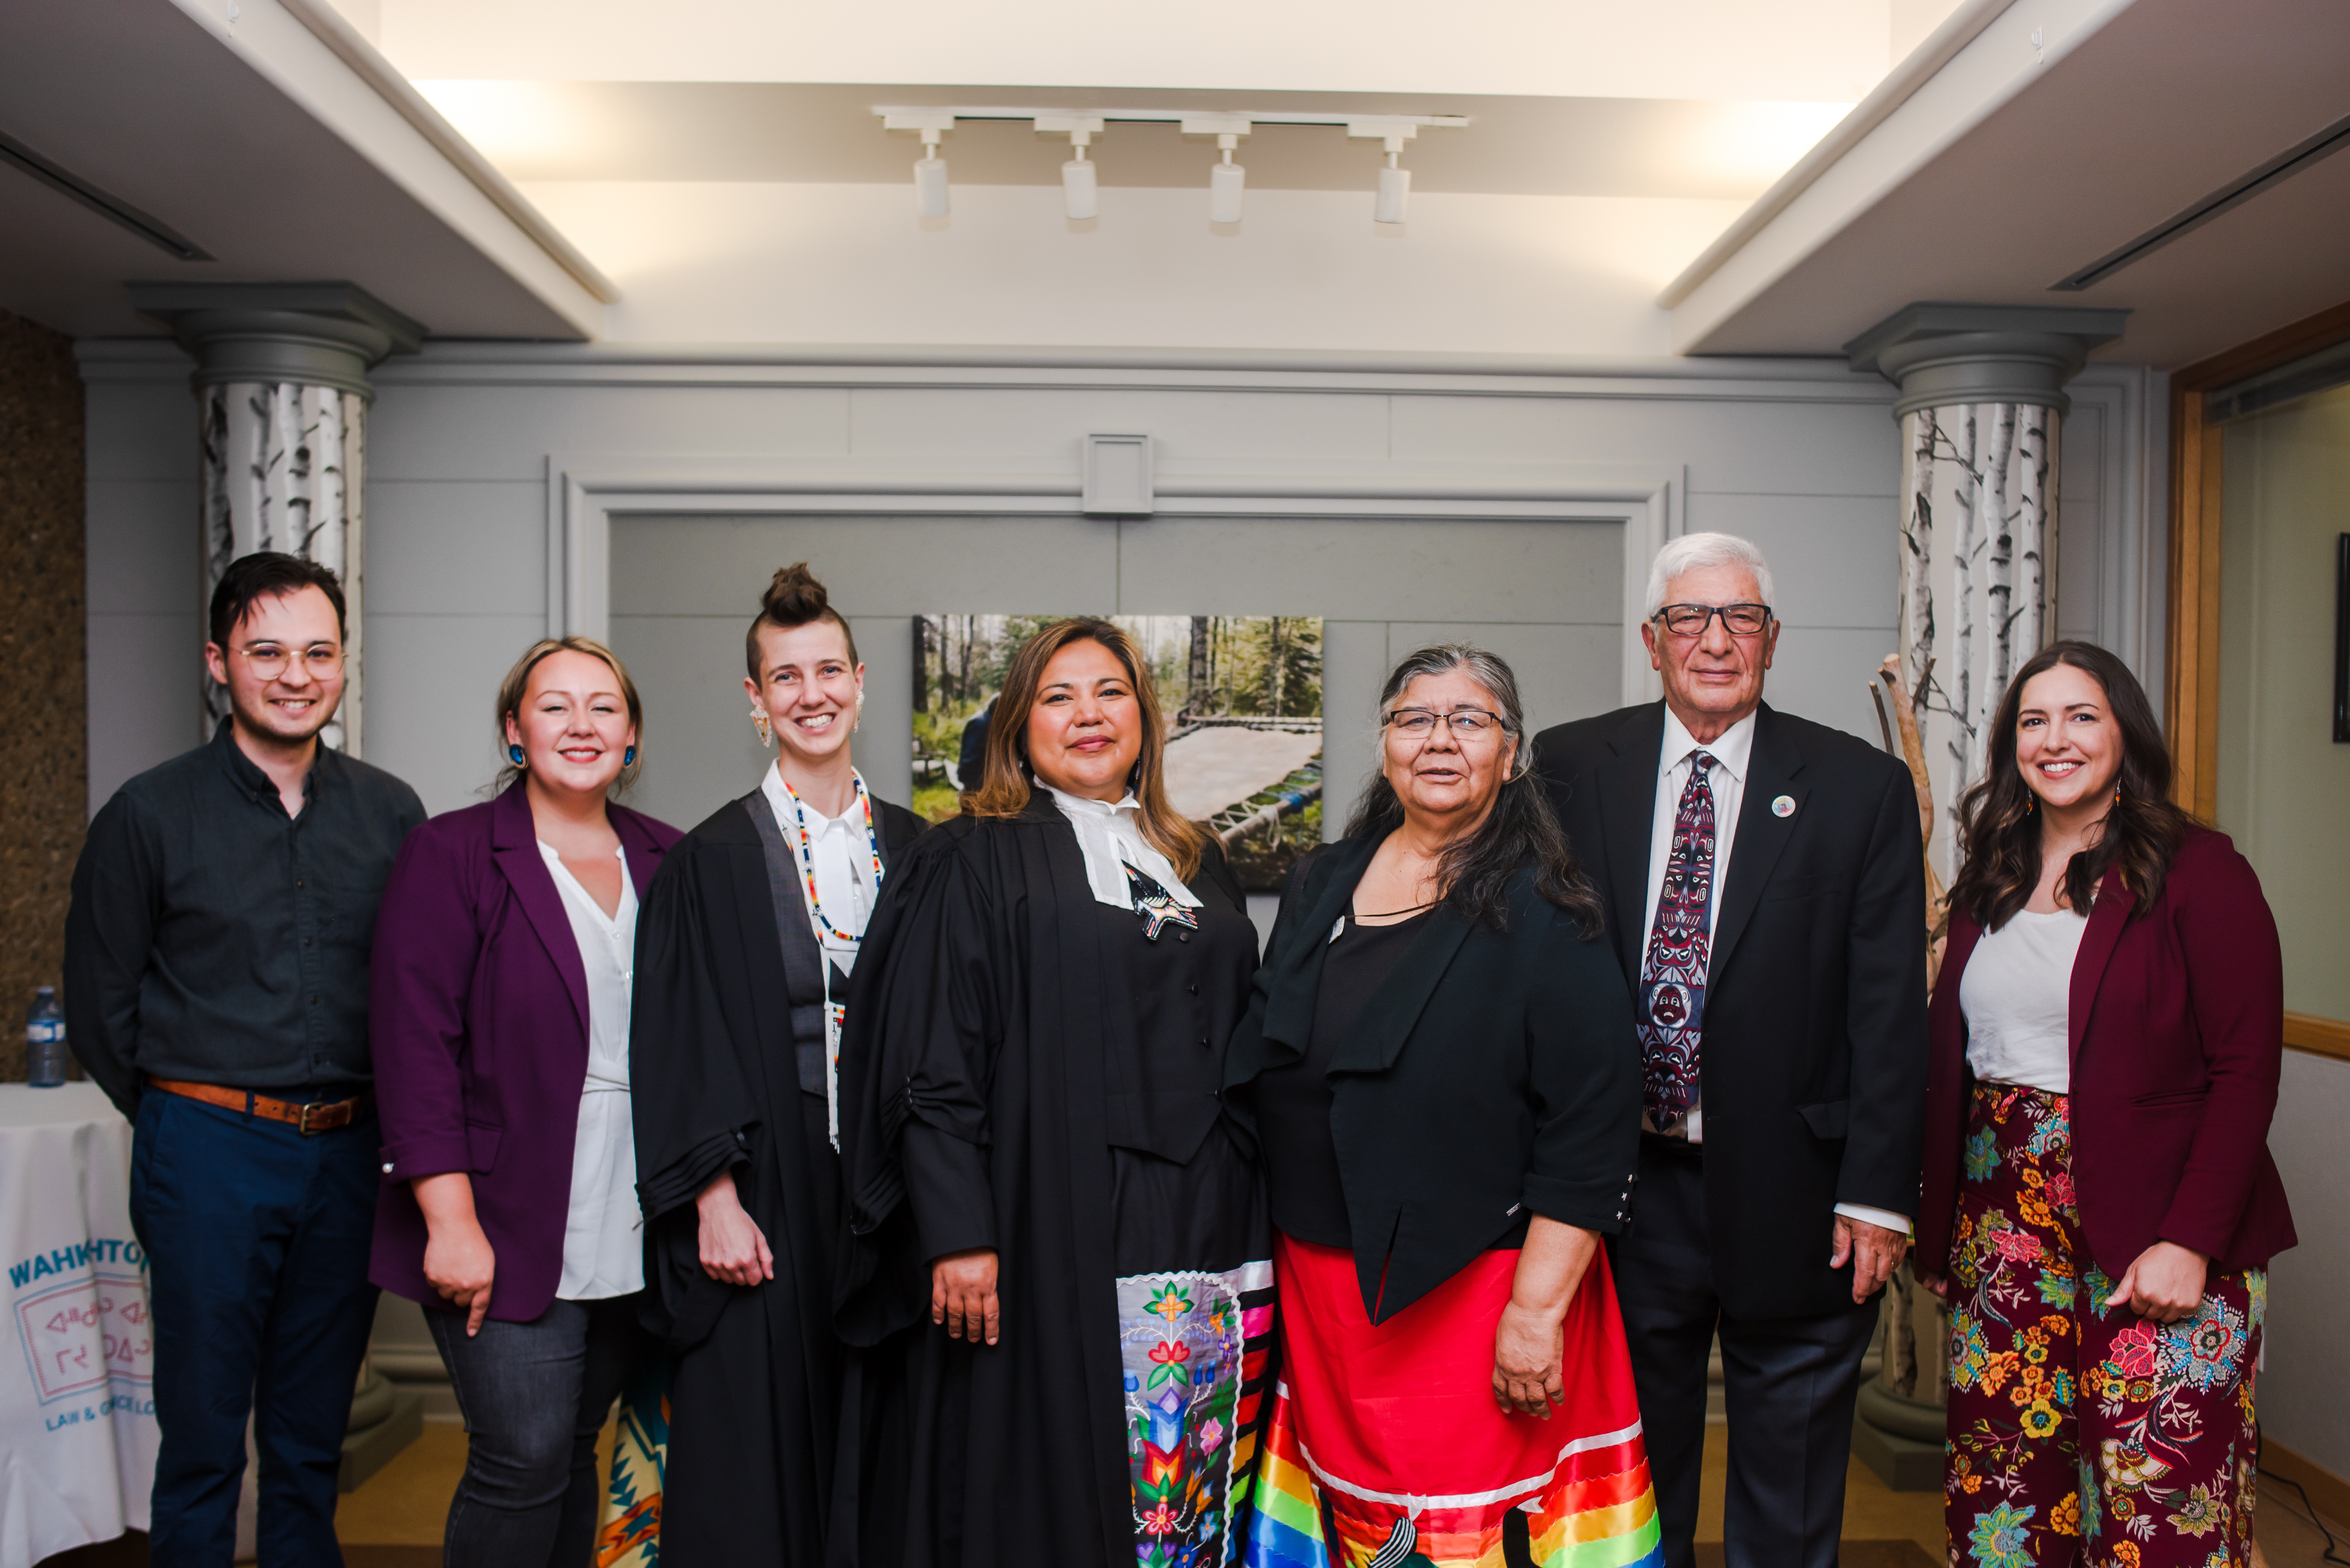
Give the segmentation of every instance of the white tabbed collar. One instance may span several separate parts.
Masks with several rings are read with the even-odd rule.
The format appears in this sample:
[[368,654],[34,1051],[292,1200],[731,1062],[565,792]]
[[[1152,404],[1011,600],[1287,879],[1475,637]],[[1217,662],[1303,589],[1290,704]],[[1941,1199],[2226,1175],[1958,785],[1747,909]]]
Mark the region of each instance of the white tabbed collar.
[[1077,796],[1043,785],[1074,828],[1085,861],[1089,887],[1097,902],[1130,910],[1135,900],[1124,869],[1129,865],[1159,883],[1179,905],[1196,909],[1201,902],[1181,881],[1169,859],[1145,839],[1139,829],[1139,801],[1130,793],[1116,804]]

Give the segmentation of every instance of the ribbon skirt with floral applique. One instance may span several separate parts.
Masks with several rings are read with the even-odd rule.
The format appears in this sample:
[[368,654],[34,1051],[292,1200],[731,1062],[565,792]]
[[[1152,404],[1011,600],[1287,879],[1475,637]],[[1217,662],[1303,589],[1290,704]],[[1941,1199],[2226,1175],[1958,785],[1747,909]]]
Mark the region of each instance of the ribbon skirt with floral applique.
[[2250,1562],[2256,1442],[2252,1396],[2267,1281],[2258,1268],[2210,1277],[2198,1312],[2169,1326],[2103,1303],[2116,1287],[2085,1253],[2071,1171],[2068,1096],[1985,1082],[1973,1093],[1954,1249],[1945,1508],[1953,1568],[2240,1568]]
[[1224,1272],[1184,1271],[1123,1277],[1117,1282],[1137,1568],[1216,1568],[1230,1562],[1236,1548],[1236,1523],[1250,1498],[1274,1313],[1273,1265],[1263,1260]]

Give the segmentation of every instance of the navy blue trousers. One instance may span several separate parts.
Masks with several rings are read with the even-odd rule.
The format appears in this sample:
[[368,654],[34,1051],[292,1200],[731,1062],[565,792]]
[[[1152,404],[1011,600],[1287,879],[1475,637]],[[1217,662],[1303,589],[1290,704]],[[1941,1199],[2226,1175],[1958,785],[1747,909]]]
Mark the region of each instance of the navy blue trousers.
[[263,1568],[340,1564],[334,1523],[342,1440],[379,1293],[366,1278],[378,1183],[376,1118],[306,1138],[296,1128],[150,1089],[142,1096],[135,1126],[130,1214],[147,1259],[155,1345],[153,1393],[161,1440],[151,1505],[150,1556],[174,1568],[226,1568],[232,1561],[248,1415],[253,1417],[259,1464],[258,1557]]

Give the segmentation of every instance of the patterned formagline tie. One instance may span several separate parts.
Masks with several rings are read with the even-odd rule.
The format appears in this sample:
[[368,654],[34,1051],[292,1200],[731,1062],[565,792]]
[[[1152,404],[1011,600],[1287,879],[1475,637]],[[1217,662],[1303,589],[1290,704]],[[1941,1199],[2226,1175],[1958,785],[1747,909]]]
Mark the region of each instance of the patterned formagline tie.
[[1668,862],[1641,972],[1638,1030],[1642,1048],[1644,1104],[1653,1126],[1661,1130],[1684,1114],[1696,1096],[1710,945],[1709,919],[1713,885],[1716,840],[1715,804],[1707,774],[1717,760],[1700,750],[1690,756],[1691,773],[1678,804]]

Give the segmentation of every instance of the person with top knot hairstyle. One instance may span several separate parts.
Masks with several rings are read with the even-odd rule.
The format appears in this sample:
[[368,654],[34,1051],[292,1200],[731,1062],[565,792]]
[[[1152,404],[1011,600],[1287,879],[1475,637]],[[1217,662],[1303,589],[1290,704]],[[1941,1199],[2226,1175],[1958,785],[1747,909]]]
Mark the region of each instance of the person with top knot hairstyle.
[[699,825],[671,850],[646,900],[639,926],[632,1040],[639,1189],[646,1219],[649,1313],[675,1355],[660,1529],[664,1564],[755,1563],[808,1568],[821,1561],[832,1493],[842,1351],[831,1330],[834,1249],[841,1198],[831,1093],[841,1021],[866,925],[892,867],[923,826],[909,810],[873,797],[851,760],[865,679],[848,625],[803,562],[776,572],[745,639],[750,723],[778,753],[755,787]]

